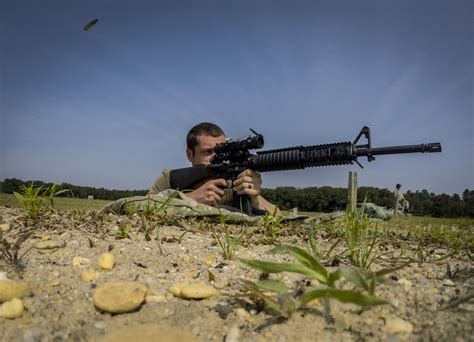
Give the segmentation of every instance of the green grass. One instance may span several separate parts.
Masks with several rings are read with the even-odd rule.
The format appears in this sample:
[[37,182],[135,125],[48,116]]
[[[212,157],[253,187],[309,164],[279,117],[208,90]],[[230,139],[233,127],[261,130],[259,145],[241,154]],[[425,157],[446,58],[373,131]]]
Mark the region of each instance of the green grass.
[[388,232],[398,233],[403,235],[407,238],[418,241],[427,241],[440,243],[455,249],[465,249],[474,250],[474,219],[470,218],[443,218],[421,217],[398,217],[385,223],[388,227]]
[[[107,204],[111,202],[106,200],[91,200],[75,198],[68,198],[58,197],[53,200],[55,200],[54,205],[56,209],[65,210],[96,210],[100,209]],[[22,206],[20,204],[13,194],[0,193],[0,206],[7,206],[15,208],[19,208]]]
[[422,225],[426,226],[430,225],[439,226],[455,226],[460,229],[474,229],[474,218],[438,218],[423,216],[398,216],[389,221],[390,222],[400,227],[405,227],[415,225]]

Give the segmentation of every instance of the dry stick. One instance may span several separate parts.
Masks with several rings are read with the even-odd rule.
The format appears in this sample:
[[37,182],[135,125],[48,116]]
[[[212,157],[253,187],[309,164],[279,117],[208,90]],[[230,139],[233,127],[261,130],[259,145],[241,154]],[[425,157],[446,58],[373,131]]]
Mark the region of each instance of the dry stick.
[[474,298],[474,291],[470,291],[472,292],[468,292],[465,296],[459,298],[452,303],[440,309],[441,310],[446,310],[457,307],[459,305],[470,300],[470,299]]

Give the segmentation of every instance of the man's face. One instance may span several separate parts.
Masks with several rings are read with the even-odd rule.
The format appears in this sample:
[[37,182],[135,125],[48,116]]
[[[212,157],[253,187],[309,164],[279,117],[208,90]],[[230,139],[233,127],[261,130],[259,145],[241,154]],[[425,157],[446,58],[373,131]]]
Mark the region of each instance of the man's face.
[[214,137],[207,135],[200,135],[196,137],[198,143],[194,149],[194,153],[191,149],[186,149],[187,159],[191,162],[193,166],[200,165],[205,165],[210,164],[215,155],[214,148],[216,144],[225,142],[225,136]]

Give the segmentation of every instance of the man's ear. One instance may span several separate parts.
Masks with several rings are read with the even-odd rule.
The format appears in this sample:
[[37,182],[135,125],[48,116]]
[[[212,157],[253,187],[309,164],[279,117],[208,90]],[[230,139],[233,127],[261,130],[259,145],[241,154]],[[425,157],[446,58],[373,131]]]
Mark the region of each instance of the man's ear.
[[192,149],[187,148],[186,151],[187,158],[192,164],[193,160],[194,154]]

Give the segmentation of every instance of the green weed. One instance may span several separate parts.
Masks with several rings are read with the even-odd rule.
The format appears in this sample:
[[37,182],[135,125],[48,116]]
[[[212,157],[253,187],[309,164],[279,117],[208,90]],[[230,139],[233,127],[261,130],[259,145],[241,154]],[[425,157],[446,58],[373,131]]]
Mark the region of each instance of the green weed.
[[265,237],[271,240],[271,242],[276,240],[276,238],[280,235],[281,231],[280,226],[284,218],[284,216],[278,214],[278,209],[276,206],[273,213],[271,213],[267,212],[263,217],[263,225]]
[[316,259],[321,260],[327,260],[331,258],[331,255],[337,246],[341,241],[339,238],[334,241],[330,247],[326,250],[325,251],[319,248],[317,244],[316,239],[315,231],[314,227],[310,227],[312,228],[309,228],[308,238],[307,236],[308,244],[308,249],[309,251]]
[[129,233],[131,232],[132,226],[130,223],[125,226],[125,227],[117,229],[115,233],[115,238],[118,239],[130,239],[131,237]]
[[[151,239],[148,227],[148,222],[154,218],[161,219],[166,216],[166,210],[169,204],[173,199],[177,197],[179,191],[174,191],[165,201],[161,202],[157,202],[148,198],[145,206],[140,212],[141,225],[141,229],[144,233],[146,241],[150,241]],[[162,254],[162,244],[159,224],[155,224],[155,228],[156,238],[158,242],[158,246],[161,254]],[[134,208],[130,210],[131,204],[127,209],[128,214],[136,210]]]
[[235,253],[239,246],[241,245],[243,237],[245,236],[248,227],[246,224],[242,227],[240,232],[236,235],[232,235],[230,231],[229,227],[226,222],[226,216],[222,214],[220,216],[220,224],[222,228],[223,234],[225,236],[221,237],[221,232],[212,232],[212,235],[217,242],[221,249],[223,253],[224,258],[228,260],[233,259]]
[[14,195],[20,204],[27,217],[31,219],[36,222],[39,218],[46,210],[50,209],[54,209],[54,197],[66,192],[69,191],[68,189],[58,190],[57,184],[53,184],[52,186],[48,187],[42,186],[36,187],[32,181],[29,186],[21,185],[21,193],[14,192]]
[[368,230],[371,222],[368,216],[364,213],[364,209],[363,205],[359,212],[355,211],[347,214],[346,217],[345,224],[342,229],[341,234],[348,250],[351,262],[355,266],[365,269],[369,268],[377,256],[376,250],[378,235],[378,226],[376,223],[375,231]]
[[363,310],[376,305],[389,304],[389,302],[375,296],[376,284],[383,282],[383,276],[400,268],[375,272],[369,272],[350,268],[342,267],[333,272],[329,272],[320,262],[306,251],[296,246],[280,246],[271,250],[270,254],[288,254],[296,259],[298,263],[270,262],[260,260],[240,259],[244,264],[263,272],[268,273],[290,272],[301,274],[317,282],[321,285],[307,290],[300,288],[290,292],[286,285],[278,281],[268,280],[253,282],[246,280],[242,282],[244,289],[248,291],[247,296],[255,300],[264,301],[271,314],[287,318],[294,312],[313,300],[323,298],[332,298],[344,303],[352,303],[358,305]]

